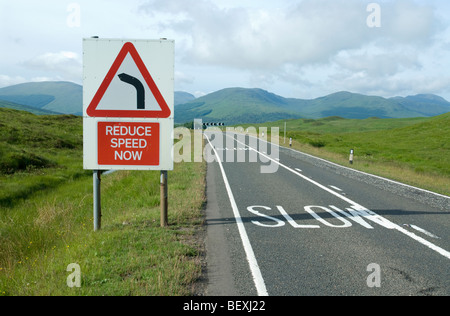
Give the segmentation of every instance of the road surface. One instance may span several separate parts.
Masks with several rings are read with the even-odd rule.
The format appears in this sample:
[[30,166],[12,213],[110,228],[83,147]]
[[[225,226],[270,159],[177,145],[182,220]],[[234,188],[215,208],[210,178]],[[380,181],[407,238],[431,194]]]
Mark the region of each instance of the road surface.
[[208,295],[227,296],[371,295],[450,295],[450,198],[348,169],[287,148],[281,148],[251,136],[206,131],[206,157],[208,161],[207,186],[207,231]]

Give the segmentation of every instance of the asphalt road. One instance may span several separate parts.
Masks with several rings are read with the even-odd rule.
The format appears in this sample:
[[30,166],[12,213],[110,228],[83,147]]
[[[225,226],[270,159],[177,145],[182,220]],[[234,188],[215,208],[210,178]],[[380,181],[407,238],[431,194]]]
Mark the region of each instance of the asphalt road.
[[231,296],[372,295],[450,295],[450,198],[344,168],[290,149],[267,145],[265,141],[248,136],[244,137],[216,132],[206,132],[207,144],[205,157],[209,161],[207,179],[207,235],[208,295]]

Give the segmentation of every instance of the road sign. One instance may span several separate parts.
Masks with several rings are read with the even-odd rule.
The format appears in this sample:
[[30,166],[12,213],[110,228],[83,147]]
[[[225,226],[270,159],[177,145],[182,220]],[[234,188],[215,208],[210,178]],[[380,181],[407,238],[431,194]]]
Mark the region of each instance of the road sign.
[[[166,118],[170,116],[171,112],[164,98],[160,92],[134,45],[130,42],[126,42],[122,48],[94,97],[86,110],[87,114],[92,117],[135,117]],[[105,101],[105,108],[101,109],[98,107],[114,79],[117,82],[115,86],[111,88],[110,96],[110,100]],[[134,87],[136,91],[136,98],[131,97],[134,90],[130,87],[119,83],[118,80]],[[160,108],[155,107],[151,108],[151,104],[146,104],[154,100]],[[153,100],[149,99],[149,93],[153,98]],[[135,77],[129,74],[133,74],[137,77]]]
[[159,123],[142,123],[120,122],[98,122],[98,162],[102,165],[132,165],[155,166],[159,165],[160,132]]
[[83,40],[84,60],[83,93],[84,169],[97,170],[115,169],[120,170],[173,170],[173,156],[174,94],[174,41],[166,40],[116,40],[91,38]]

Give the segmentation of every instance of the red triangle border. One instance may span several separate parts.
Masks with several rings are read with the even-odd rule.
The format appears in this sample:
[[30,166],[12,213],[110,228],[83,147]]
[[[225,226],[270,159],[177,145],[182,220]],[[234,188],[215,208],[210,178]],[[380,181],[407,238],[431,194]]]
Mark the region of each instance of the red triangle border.
[[[91,102],[86,110],[87,115],[91,117],[107,117],[120,118],[124,117],[131,118],[167,118],[171,116],[171,111],[155,83],[144,63],[132,42],[125,43],[107,74]],[[118,71],[128,53],[130,54],[133,59],[161,109],[161,111],[148,110],[97,110],[97,107]]]

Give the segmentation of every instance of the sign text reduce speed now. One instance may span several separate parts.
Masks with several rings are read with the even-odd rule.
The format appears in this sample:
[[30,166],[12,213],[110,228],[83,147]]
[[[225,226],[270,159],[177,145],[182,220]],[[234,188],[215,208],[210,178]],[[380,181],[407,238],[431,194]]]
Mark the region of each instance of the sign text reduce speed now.
[[98,165],[131,165],[152,166],[159,165],[160,139],[160,123],[119,122],[98,122]]

